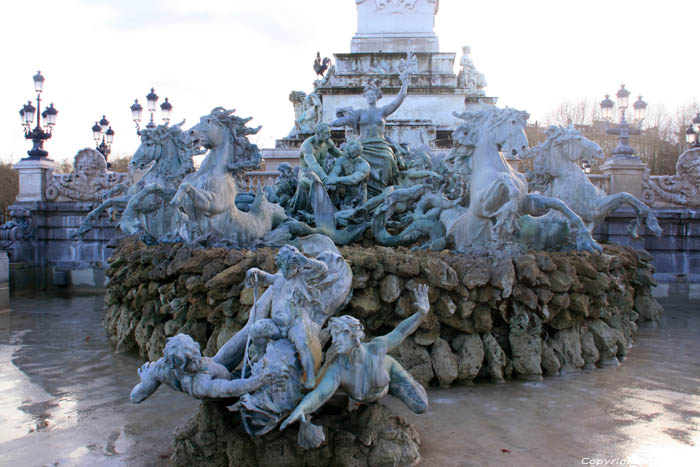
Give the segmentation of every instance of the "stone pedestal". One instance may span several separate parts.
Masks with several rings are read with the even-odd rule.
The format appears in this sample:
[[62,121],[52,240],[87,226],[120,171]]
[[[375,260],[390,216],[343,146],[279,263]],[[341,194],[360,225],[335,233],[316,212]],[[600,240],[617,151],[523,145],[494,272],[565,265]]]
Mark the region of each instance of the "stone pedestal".
[[23,159],[13,166],[19,173],[19,193],[15,201],[20,202],[46,201],[45,191],[46,185],[46,175],[47,171],[58,168],[58,166],[54,161],[47,159],[35,160]]
[[404,52],[408,50],[415,52],[439,52],[439,46],[438,39],[433,30],[434,26],[434,19],[438,6],[437,0],[356,0],[358,17],[358,30],[351,43],[351,53],[376,52]]
[[610,177],[609,188],[609,194],[614,194],[622,192],[627,192],[640,199],[642,198],[642,181],[644,172],[648,165],[644,163],[637,157],[613,157],[600,166],[602,173]]

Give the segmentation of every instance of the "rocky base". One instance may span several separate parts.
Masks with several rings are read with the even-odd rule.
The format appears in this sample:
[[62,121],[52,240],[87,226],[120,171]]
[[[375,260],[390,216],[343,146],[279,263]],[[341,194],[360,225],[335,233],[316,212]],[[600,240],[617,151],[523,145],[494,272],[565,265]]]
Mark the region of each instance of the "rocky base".
[[[411,291],[418,284],[430,284],[431,311],[417,332],[391,353],[421,384],[447,386],[485,378],[498,383],[510,378],[536,379],[565,370],[618,364],[630,347],[639,321],[657,321],[663,310],[650,293],[655,283],[649,254],[617,245],[604,245],[604,254],[529,252],[525,254],[502,254],[463,255],[450,252],[414,252],[404,248],[349,246],[340,250],[353,269],[353,298],[343,312],[362,320],[368,338],[390,332],[398,322],[413,313]],[[123,239],[110,259],[105,326],[120,350],[138,349],[145,359],[159,359],[167,337],[184,332],[200,343],[204,355],[212,356],[247,321],[254,290],[242,287],[246,270],[254,266],[274,273],[276,250],[265,248],[254,251],[227,250],[220,248],[197,250],[179,244],[147,246],[135,239]]]
[[212,402],[202,402],[199,411],[183,426],[175,430],[170,463],[178,467],[224,467],[291,466],[319,467],[323,466],[374,467],[413,466],[420,460],[419,448],[420,440],[415,428],[401,417],[392,415],[389,409],[380,404],[365,405],[349,414],[344,407],[344,398],[335,398],[313,417],[313,423],[323,427],[326,440],[319,448],[304,450],[297,445],[298,424],[289,427],[284,431],[275,430],[261,437],[252,437],[246,434],[240,426],[238,414],[230,412],[224,405]]

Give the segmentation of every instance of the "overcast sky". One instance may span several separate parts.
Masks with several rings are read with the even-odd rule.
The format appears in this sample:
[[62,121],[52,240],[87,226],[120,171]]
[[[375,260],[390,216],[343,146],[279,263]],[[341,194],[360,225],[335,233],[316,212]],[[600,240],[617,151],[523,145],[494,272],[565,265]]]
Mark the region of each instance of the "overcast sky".
[[[129,108],[135,97],[145,106],[145,96],[152,85],[161,99],[167,96],[174,106],[173,121],[187,120],[185,127],[192,125],[217,105],[237,109],[240,117],[254,116],[252,124],[264,126],[254,139],[261,147],[272,147],[275,139],[285,136],[293,125],[293,106],[288,100],[290,90],[311,91],[315,74],[311,66],[317,50],[324,56],[348,52],[357,26],[355,0],[118,0],[34,0],[5,2],[0,20],[0,38],[3,69],[0,90],[0,159],[17,161],[32,146],[23,138],[18,111],[28,99],[34,99],[32,76],[40,69],[46,78],[44,98],[60,110],[54,136],[45,145],[54,160],[73,157],[80,148],[94,145],[90,127],[105,113],[116,133],[113,152],[132,154],[139,145]],[[474,65],[487,76],[487,94],[499,97],[499,104],[530,111],[533,120],[541,119],[564,99],[602,99],[605,92],[613,94],[623,81],[635,98],[640,92],[649,104],[664,104],[671,110],[679,105],[700,100],[700,46],[697,24],[700,14],[696,1],[670,0],[659,2],[620,0],[591,0],[580,2],[557,0],[510,1],[441,0],[435,28],[442,52],[460,52],[463,44],[471,45]]]

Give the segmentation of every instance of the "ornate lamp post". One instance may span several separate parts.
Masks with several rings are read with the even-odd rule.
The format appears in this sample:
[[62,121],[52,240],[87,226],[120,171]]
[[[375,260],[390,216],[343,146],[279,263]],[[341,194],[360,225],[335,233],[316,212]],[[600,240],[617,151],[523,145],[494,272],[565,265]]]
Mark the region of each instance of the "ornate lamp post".
[[700,148],[700,112],[692,119],[691,125],[687,128],[686,133],[686,141],[689,148]]
[[[42,148],[44,141],[50,139],[52,135],[52,129],[55,124],[58,112],[52,103],[44,112],[41,112],[41,95],[45,79],[39,71],[33,78],[35,90],[37,93],[37,107],[35,108],[30,101],[19,111],[22,120],[22,124],[25,130],[25,138],[33,142],[33,148],[28,153],[29,157],[24,160],[40,160],[44,159],[48,160],[48,152]],[[42,128],[41,121],[42,116],[44,118],[46,129]],[[31,128],[34,119],[36,113],[36,126],[32,130]]]
[[[618,108],[620,111],[620,121],[616,127],[608,128],[605,130],[609,134],[618,136],[618,144],[612,151],[612,159],[639,159],[635,154],[634,149],[630,146],[629,141],[631,135],[637,135],[641,133],[640,126],[646,115],[646,109],[647,105],[640,96],[633,106],[634,110],[634,118],[637,124],[634,128],[630,126],[626,119],[626,112],[629,106],[629,100],[630,92],[626,89],[623,83],[616,94]],[[607,94],[605,98],[600,104],[604,120],[611,121],[614,104]]]
[[112,129],[105,115],[103,115],[102,119],[92,127],[93,137],[95,140],[96,146],[96,150],[100,152],[104,157],[106,161],[111,153],[111,147],[115,133]]
[[[147,102],[147,110],[150,114],[150,120],[146,127],[147,128],[155,128],[156,126],[154,119],[154,115],[157,109],[157,103],[160,97],[155,92],[153,87],[146,96]],[[140,131],[140,123],[142,119],[143,107],[139,104],[137,99],[135,99],[134,104],[131,105],[132,119],[136,125],[137,133]],[[173,106],[166,97],[164,102],[160,106],[163,121],[166,127],[169,123]]]

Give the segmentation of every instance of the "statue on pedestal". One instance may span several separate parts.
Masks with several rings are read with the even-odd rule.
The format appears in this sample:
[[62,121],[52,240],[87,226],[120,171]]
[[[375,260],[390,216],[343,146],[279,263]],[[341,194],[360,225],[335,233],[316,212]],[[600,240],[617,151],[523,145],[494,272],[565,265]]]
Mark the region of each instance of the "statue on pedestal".
[[487,84],[484,75],[477,70],[469,56],[471,50],[469,46],[462,47],[463,55],[460,60],[461,69],[458,75],[457,84],[458,87],[466,89],[470,95],[482,96],[486,95],[483,89]]

